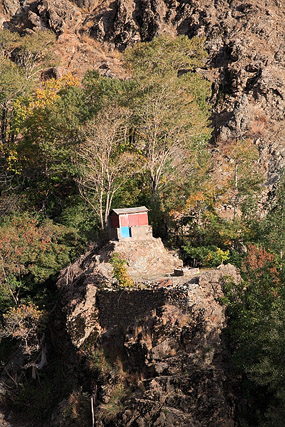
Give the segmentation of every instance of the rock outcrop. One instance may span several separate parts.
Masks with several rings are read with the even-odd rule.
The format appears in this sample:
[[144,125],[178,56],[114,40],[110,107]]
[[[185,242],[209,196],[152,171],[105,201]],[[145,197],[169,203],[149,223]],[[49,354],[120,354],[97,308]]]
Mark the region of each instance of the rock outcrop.
[[[231,389],[232,385],[225,361],[226,349],[223,336],[223,329],[226,325],[225,306],[221,304],[224,282],[230,278],[237,282],[241,279],[238,272],[232,265],[222,266],[218,269],[206,271],[192,278],[182,277],[176,282],[171,282],[171,278],[154,278],[144,285],[139,284],[133,288],[125,289],[110,285],[111,272],[106,259],[111,252],[108,246],[98,254],[90,252],[64,271],[59,282],[62,310],[65,316],[67,340],[85,363],[89,380],[89,388],[94,398],[95,425],[138,426],[222,426],[229,427],[234,425],[234,398]],[[53,426],[66,426],[67,419],[58,413],[53,419]],[[64,346],[64,339],[57,346]],[[163,255],[170,259],[171,254]]]
[[173,273],[173,270],[177,268],[183,267],[183,263],[176,254],[168,251],[164,246],[160,238],[154,238],[144,241],[117,241],[111,242],[99,252],[101,261],[107,261],[110,255],[114,252],[118,252],[127,262],[129,274],[135,279],[150,279],[167,274]]

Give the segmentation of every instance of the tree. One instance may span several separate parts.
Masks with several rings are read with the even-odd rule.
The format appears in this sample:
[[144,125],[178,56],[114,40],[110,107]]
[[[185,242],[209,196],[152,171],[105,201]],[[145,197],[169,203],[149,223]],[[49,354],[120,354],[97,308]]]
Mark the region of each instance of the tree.
[[[284,337],[285,315],[285,297],[283,281],[284,275],[277,262],[275,255],[269,252],[265,248],[249,245],[247,254],[243,262],[241,270],[243,281],[237,285],[227,283],[225,290],[228,304],[228,330],[232,355],[231,361],[236,372],[243,376],[243,393],[247,394],[249,402],[249,411],[247,415],[248,419],[254,421],[251,425],[282,425],[281,419],[284,414],[285,394],[285,375],[284,362],[285,342]],[[256,393],[260,397],[255,400]],[[265,398],[261,399],[260,392]]]
[[117,106],[109,105],[107,108],[99,112],[97,116],[89,122],[83,128],[83,134],[84,142],[79,146],[78,153],[78,160],[82,165],[82,176],[77,180],[79,187],[80,194],[90,205],[99,218],[100,223],[102,230],[106,227],[109,214],[114,196],[129,178],[137,171],[140,164],[141,164],[140,157],[135,151],[130,142],[130,120],[131,112],[129,109]]
[[[236,219],[238,215],[238,209],[244,210],[246,214],[246,204],[250,199],[259,195],[261,188],[262,179],[261,168],[258,162],[259,156],[258,150],[255,144],[249,139],[239,140],[227,141],[218,145],[217,150],[214,154],[213,159],[216,171],[214,172],[212,181],[216,192],[216,200],[217,206],[222,205],[228,205],[233,206],[233,219]],[[220,165],[219,169],[216,165]]]
[[30,85],[33,89],[36,83],[40,81],[41,77],[41,73],[49,67],[56,65],[57,61],[55,53],[55,49],[56,38],[54,33],[44,30],[46,31],[38,31],[35,33],[26,35],[18,38],[18,42],[10,56],[11,60],[17,65],[24,75],[27,87]]
[[1,130],[0,137],[0,146],[2,183],[5,184],[11,177],[15,171],[14,164],[17,159],[17,146],[19,130],[15,121],[15,103],[28,96],[40,81],[42,70],[54,63],[54,56],[53,49],[55,42],[55,37],[52,33],[45,31],[39,32],[34,35],[29,35],[21,37],[16,33],[12,33],[7,30],[2,30],[0,33],[0,43],[2,56],[0,66],[0,126]]
[[[26,214],[16,215],[3,219],[0,228],[0,301],[2,313],[10,306],[16,306],[30,293],[38,294],[43,292],[43,288],[37,285],[44,283],[51,275],[56,274],[58,270],[70,262],[70,258],[75,255],[74,251],[76,244],[80,245],[80,240],[74,231],[63,226],[55,225],[49,220],[43,221],[41,224],[37,218],[25,213]],[[35,284],[37,289],[33,293]]]
[[252,230],[252,237],[255,241],[269,249],[276,255],[279,261],[281,268],[285,269],[284,263],[285,261],[284,253],[285,243],[285,178],[284,171],[281,171],[279,181],[276,186],[275,193],[272,197],[268,207],[267,215],[262,220],[253,222],[251,226]]
[[173,37],[168,35],[156,37],[150,42],[144,43],[139,43],[125,51],[124,57],[129,68],[136,78],[145,80],[157,76],[163,78],[169,74],[176,76],[180,73],[192,71],[204,64],[207,54],[204,48],[205,39],[197,37],[190,39],[186,36]]
[[15,122],[21,135],[17,144],[15,165],[22,183],[29,182],[29,186],[24,189],[27,202],[37,209],[49,215],[59,214],[64,207],[65,196],[69,192],[77,192],[73,179],[77,172],[71,160],[75,145],[79,142],[78,133],[80,124],[85,120],[83,94],[78,82],[70,73],[56,80],[51,79],[43,83],[41,87],[36,89],[24,102],[20,101],[15,103]]
[[153,202],[158,199],[158,195],[165,189],[182,179],[185,185],[189,182],[199,167],[199,161],[208,141],[211,132],[208,127],[209,107],[206,100],[209,95],[209,84],[199,75],[195,71],[196,67],[201,66],[204,62],[207,53],[203,50],[203,40],[194,38],[190,40],[186,37],[173,38],[168,36],[155,38],[152,42],[138,45],[126,51],[125,58],[133,73],[134,78],[137,84],[137,91],[132,103],[134,111],[133,121],[135,142],[144,156],[149,176]]
[[0,338],[4,338],[11,337],[20,341],[21,344],[26,355],[30,355],[35,351],[39,350],[40,346],[39,338],[38,334],[40,327],[43,327],[44,313],[36,307],[33,303],[21,304],[15,307],[11,307],[3,316],[4,320],[2,329],[0,326]]

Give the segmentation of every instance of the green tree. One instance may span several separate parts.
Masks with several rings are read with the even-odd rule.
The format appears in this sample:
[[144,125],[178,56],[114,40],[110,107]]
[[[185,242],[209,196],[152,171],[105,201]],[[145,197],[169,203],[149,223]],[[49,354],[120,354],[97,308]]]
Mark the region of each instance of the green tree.
[[200,161],[210,135],[210,131],[208,127],[209,107],[207,100],[210,93],[210,86],[200,75],[195,72],[197,67],[203,65],[206,54],[203,48],[203,40],[195,38],[191,40],[184,36],[176,38],[161,36],[148,43],[143,43],[127,50],[124,56],[132,72],[137,85],[136,92],[132,99],[134,138],[135,142],[145,159],[146,170],[149,175],[153,203],[167,189],[181,180],[187,186],[199,168]]
[[[24,103],[17,102],[16,117],[21,134],[21,138],[17,145],[17,158],[20,179],[22,183],[21,188],[25,195],[28,207],[35,208],[48,215],[59,215],[65,206],[65,197],[76,193],[73,177],[78,173],[73,161],[74,153],[74,146],[79,143],[79,126],[85,119],[83,93],[77,80],[68,74],[56,80],[51,79],[43,83],[41,88],[36,89]],[[25,183],[29,182],[28,189]]]
[[[228,328],[232,353],[232,360],[235,370],[240,374],[244,375],[243,391],[248,397],[250,408],[246,418],[250,425],[282,425],[281,421],[285,402],[285,383],[284,356],[285,298],[283,280],[284,273],[280,269],[274,255],[263,248],[250,245],[241,269],[243,280],[239,285],[227,284],[226,291],[229,305],[228,310],[229,317]],[[255,402],[255,394],[262,392],[266,398]],[[276,424],[272,424],[272,419],[279,420]]]
[[261,244],[276,254],[280,264],[280,267],[284,269],[284,263],[285,259],[284,255],[285,241],[285,176],[284,171],[282,171],[275,193],[268,207],[268,211],[266,217],[261,220],[252,222],[251,226],[252,240]]
[[124,57],[130,69],[136,77],[144,80],[158,75],[162,78],[171,74],[176,76],[180,73],[192,71],[204,64],[207,54],[204,48],[205,39],[196,37],[190,39],[186,36],[173,37],[164,35],[155,38],[150,42],[137,44],[133,47],[125,50]]

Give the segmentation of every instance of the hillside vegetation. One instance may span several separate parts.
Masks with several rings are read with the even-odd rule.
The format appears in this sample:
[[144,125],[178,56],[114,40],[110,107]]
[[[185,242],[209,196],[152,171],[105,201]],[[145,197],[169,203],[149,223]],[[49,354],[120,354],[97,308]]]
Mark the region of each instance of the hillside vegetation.
[[44,31],[22,37],[3,29],[0,33],[1,56],[0,71],[0,126],[0,249],[1,363],[5,365],[16,348],[20,348],[27,361],[5,402],[17,410],[22,410],[36,419],[49,417],[54,403],[53,398],[47,399],[45,411],[39,410],[38,387],[45,387],[50,391],[60,385],[49,383],[43,370],[41,383],[31,386],[27,369],[38,361],[48,327],[48,320],[57,298],[55,281],[59,271],[92,245],[104,242],[108,214],[111,208],[145,205],[149,207],[155,235],[162,237],[168,246],[179,250],[187,265],[213,268],[228,261],[240,268],[243,279],[242,285],[228,283],[223,303],[228,305],[229,321],[228,332],[233,373],[242,377],[240,386],[246,395],[247,407],[237,415],[239,425],[281,425],[284,414],[285,397],[284,370],[284,255],[284,180],[281,176],[276,187],[275,197],[267,200],[266,209],[259,209],[264,181],[264,172],[257,148],[252,139],[241,135],[211,144],[211,84],[199,73],[207,58],[203,38],[160,36],[147,43],[139,43],[125,50],[121,59],[125,69],[125,79],[103,77],[92,69],[80,80],[67,73],[56,79],[46,77],[45,70],[56,65],[54,34]]

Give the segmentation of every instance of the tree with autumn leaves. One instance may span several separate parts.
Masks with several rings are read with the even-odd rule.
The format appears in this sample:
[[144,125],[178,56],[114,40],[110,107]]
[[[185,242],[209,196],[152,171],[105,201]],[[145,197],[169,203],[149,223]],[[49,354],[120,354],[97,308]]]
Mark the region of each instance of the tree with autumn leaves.
[[17,104],[22,103],[25,98],[30,95],[36,87],[40,84],[41,72],[55,62],[54,48],[55,44],[55,38],[53,34],[47,31],[41,31],[33,35],[28,35],[24,37],[20,37],[17,33],[6,30],[1,30],[0,35],[1,58],[0,69],[0,153],[1,183],[10,183],[14,169],[14,163],[17,162],[17,145],[20,136],[16,118]]
[[81,176],[77,179],[79,190],[81,195],[93,209],[95,215],[99,216],[101,228],[104,230],[107,226],[108,222],[108,218],[112,205],[114,197],[120,188],[134,175],[138,172],[143,164],[143,160],[129,140],[131,110],[126,108],[110,105],[108,109],[98,113],[96,117],[87,123],[83,132],[83,141],[78,148],[78,160],[81,164]]
[[[42,283],[51,276],[56,274],[61,267],[69,262],[70,258],[75,253],[76,241],[80,244],[80,239],[74,230],[69,230],[62,226],[53,224],[50,220],[39,221],[36,217],[25,213],[26,214],[16,215],[4,220],[0,226],[0,286],[1,290],[0,299],[0,304],[2,313],[6,311],[10,306],[17,306],[20,302],[29,301],[32,293],[36,299],[38,291],[34,287],[41,287]],[[45,289],[41,288],[39,300],[44,299]]]
[[224,205],[232,208],[232,219],[234,220],[243,214],[249,213],[248,210],[250,199],[256,202],[260,193],[262,181],[262,176],[261,169],[258,162],[259,158],[258,149],[251,139],[241,139],[229,141],[219,143],[213,156],[213,161],[216,169],[213,175],[212,183],[216,201],[217,207]]
[[187,199],[180,215],[182,221],[188,222],[188,229],[181,239],[185,259],[192,264],[214,266],[224,261],[230,261],[239,265],[247,244],[254,240],[258,236],[253,237],[253,230],[258,219],[258,204],[262,190],[262,185],[264,181],[264,172],[259,162],[258,149],[250,138],[219,143],[212,151],[211,162],[208,168],[208,179],[204,179],[197,188],[193,190]]
[[197,38],[190,40],[186,37],[176,37],[164,36],[126,50],[124,57],[130,72],[130,77],[127,83],[107,84],[98,75],[93,85],[101,95],[104,88],[102,105],[103,109],[83,127],[82,140],[79,149],[79,161],[82,160],[83,170],[82,176],[78,180],[80,192],[96,212],[97,208],[94,202],[97,196],[99,204],[98,209],[101,227],[106,227],[108,214],[111,207],[111,203],[119,189],[123,189],[129,180],[137,175],[143,176],[149,195],[148,203],[152,206],[154,211],[165,205],[170,197],[170,189],[184,187],[186,192],[193,177],[202,166],[198,163],[205,154],[210,132],[208,124],[209,108],[207,101],[209,94],[209,84],[195,72],[195,67],[202,66],[206,56],[202,40]]

